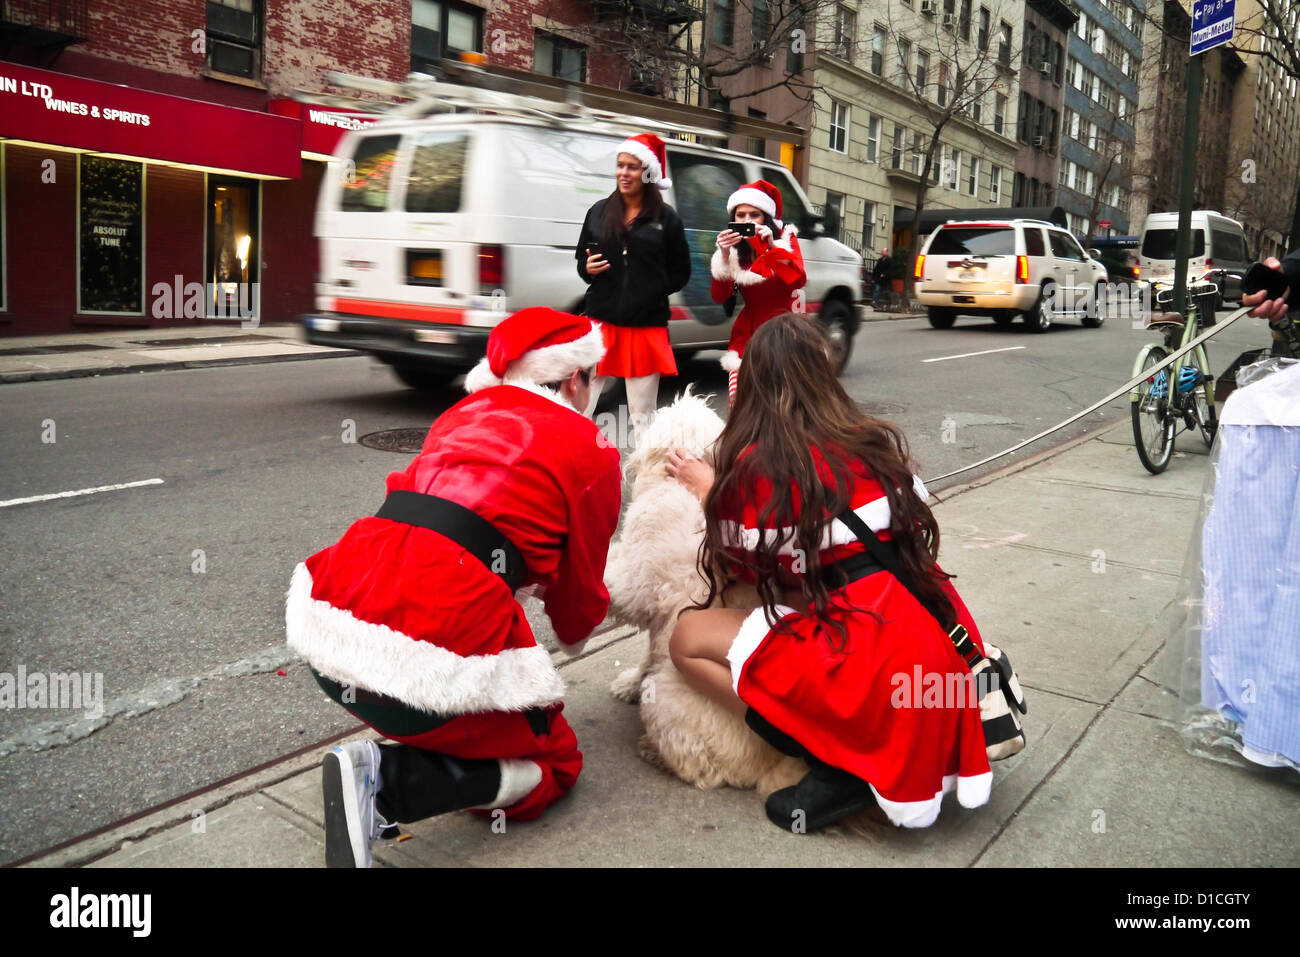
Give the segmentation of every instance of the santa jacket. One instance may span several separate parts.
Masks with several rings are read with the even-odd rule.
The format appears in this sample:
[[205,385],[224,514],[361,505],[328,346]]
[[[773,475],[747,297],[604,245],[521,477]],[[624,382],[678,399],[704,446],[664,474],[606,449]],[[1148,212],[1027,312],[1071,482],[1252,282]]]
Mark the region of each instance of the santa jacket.
[[728,250],[715,249],[711,262],[712,283],[711,294],[714,301],[720,303],[726,301],[736,289],[740,289],[745,305],[733,324],[728,350],[720,362],[729,372],[738,369],[747,343],[758,326],[775,315],[795,311],[794,292],[806,284],[806,273],[794,226],[787,226],[771,248],[764,250],[757,238],[742,240],[751,244],[756,256],[748,269],[741,269],[736,246]]
[[[546,649],[537,644],[523,610],[506,583],[473,555],[437,531],[370,516],[354,523],[336,544],[313,555],[296,568],[287,597],[287,640],[317,671],[338,682],[390,696],[416,708],[445,716],[544,707],[562,701],[563,685]],[[602,581],[607,553],[618,520],[621,492],[619,455],[593,424],[548,389],[530,384],[489,387],[466,398],[435,420],[421,452],[405,471],[389,474],[386,489],[433,494],[469,508],[501,531],[519,550],[528,568],[524,586],[541,585],[546,610],[562,646],[572,651],[603,621],[610,599]]]

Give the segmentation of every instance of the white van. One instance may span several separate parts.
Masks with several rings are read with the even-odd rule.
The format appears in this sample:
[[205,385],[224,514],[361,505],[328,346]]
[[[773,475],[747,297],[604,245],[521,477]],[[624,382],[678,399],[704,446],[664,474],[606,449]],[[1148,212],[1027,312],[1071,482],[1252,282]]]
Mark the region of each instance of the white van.
[[[472,367],[484,354],[489,330],[507,315],[533,304],[579,312],[587,286],[576,271],[575,248],[587,210],[613,190],[617,147],[629,131],[586,118],[547,120],[507,115],[445,114],[417,119],[387,119],[349,135],[339,145],[332,174],[321,185],[315,227],[321,260],[315,312],[301,319],[309,342],[368,351],[393,367],[400,380],[415,387],[437,386]],[[849,247],[819,234],[821,225],[794,179],[778,163],[726,150],[667,139],[668,172],[673,184],[664,199],[681,215],[693,256],[690,284],[671,298],[670,340],[678,356],[726,347],[731,324],[710,296],[710,261],[717,233],[727,225],[726,198],[743,183],[763,178],[782,190],[784,221],[797,225],[807,270],[806,310],[825,321],[844,368],[858,323],[862,258]]]
[[[1248,253],[1243,229],[1240,223],[1211,210],[1194,210],[1191,214],[1191,241],[1188,277],[1198,277],[1208,269],[1223,270],[1240,277],[1248,270],[1253,261]],[[1178,213],[1151,213],[1146,218],[1140,249],[1141,276],[1146,280],[1173,280],[1175,272]],[[1241,279],[1228,275],[1220,283],[1220,299],[1241,302]]]

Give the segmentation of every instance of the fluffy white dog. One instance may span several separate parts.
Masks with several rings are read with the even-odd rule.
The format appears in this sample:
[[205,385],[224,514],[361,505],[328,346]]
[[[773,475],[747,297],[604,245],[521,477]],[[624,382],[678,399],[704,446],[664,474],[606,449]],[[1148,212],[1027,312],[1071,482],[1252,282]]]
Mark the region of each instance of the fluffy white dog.
[[[676,447],[706,458],[724,425],[703,399],[688,391],[672,405],[659,411],[651,424],[637,435],[637,448],[628,458],[626,472],[633,488],[619,537],[610,549],[605,575],[613,617],[649,632],[649,648],[644,663],[617,676],[611,689],[616,698],[638,704],[645,730],[638,744],[642,758],[703,789],[720,787],[757,788],[762,795],[798,782],[808,770],[804,762],[781,754],[757,736],[741,720],[686,684],[670,660],[669,643],[679,612],[707,596],[707,587],[696,566],[704,528],[704,516],[698,500],[666,472],[667,456]],[[760,604],[755,589],[736,584],[724,596],[729,607],[755,608]]]

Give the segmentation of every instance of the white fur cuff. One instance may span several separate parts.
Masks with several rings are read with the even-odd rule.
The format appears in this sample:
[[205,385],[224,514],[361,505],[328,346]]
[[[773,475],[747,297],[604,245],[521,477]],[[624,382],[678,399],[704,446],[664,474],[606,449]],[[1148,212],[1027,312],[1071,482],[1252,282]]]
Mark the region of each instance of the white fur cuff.
[[741,356],[734,350],[728,350],[720,359],[721,366],[726,372],[738,371],[741,364]]
[[713,278],[719,281],[726,281],[734,278],[738,269],[738,257],[733,249],[725,251],[719,247],[715,251],[711,259],[711,273]]

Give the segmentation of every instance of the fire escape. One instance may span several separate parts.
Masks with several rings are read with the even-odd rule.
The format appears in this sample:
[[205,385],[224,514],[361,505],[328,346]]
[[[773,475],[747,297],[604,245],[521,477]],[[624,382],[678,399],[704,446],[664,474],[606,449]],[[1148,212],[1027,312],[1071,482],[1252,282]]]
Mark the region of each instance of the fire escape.
[[67,46],[88,40],[90,36],[89,0],[0,0],[0,58],[43,68],[51,66]]

